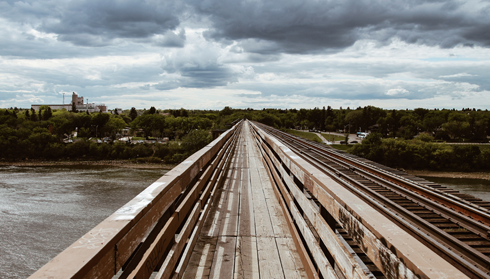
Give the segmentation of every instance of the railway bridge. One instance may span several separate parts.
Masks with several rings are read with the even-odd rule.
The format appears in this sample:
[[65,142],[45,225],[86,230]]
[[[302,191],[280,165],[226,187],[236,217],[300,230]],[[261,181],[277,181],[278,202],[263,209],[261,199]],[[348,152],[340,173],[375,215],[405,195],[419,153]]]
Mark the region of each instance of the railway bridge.
[[229,129],[208,145],[171,170],[33,274],[32,278],[340,278],[490,278],[490,218],[489,203],[430,182],[333,149],[327,146],[302,140],[266,126],[244,120]]

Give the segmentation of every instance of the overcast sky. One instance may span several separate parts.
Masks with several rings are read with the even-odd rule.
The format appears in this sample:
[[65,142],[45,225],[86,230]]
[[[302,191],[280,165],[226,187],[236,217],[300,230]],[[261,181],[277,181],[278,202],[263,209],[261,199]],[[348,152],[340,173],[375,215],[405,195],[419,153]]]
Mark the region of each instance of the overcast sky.
[[57,104],[63,102],[63,93],[67,94],[66,102],[70,101],[71,92],[76,92],[92,102],[105,103],[110,109],[115,107],[158,108],[220,109],[226,106],[237,108],[310,108],[330,105],[334,108],[372,105],[384,108],[490,108],[490,1],[356,0],[150,0],[143,1],[123,0],[59,0],[27,1],[0,0],[0,107],[29,107],[33,103]]

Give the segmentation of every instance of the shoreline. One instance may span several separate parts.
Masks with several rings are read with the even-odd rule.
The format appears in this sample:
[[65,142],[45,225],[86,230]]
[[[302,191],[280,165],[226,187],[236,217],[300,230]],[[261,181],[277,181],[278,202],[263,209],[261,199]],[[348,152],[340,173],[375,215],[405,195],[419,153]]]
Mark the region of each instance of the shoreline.
[[110,160],[88,161],[36,161],[22,161],[12,162],[0,161],[0,167],[5,166],[28,167],[37,167],[60,166],[60,167],[67,166],[100,166],[115,167],[126,168],[149,169],[162,169],[169,170],[173,169],[176,165],[163,164],[155,163],[136,163],[126,160]]
[[[44,161],[46,160],[38,161],[33,160],[31,161],[0,161],[0,167],[8,166],[25,167],[38,167],[61,166],[59,167],[68,166],[101,166],[125,168],[150,169],[158,169],[171,170],[177,165],[153,163],[137,163],[126,160],[114,160],[84,161]],[[406,170],[404,171],[411,175],[430,177],[453,178],[481,179],[490,180],[490,172],[458,172],[440,171],[418,170]]]
[[455,172],[439,171],[417,170],[405,170],[407,173],[412,175],[419,176],[431,177],[452,178],[456,178],[475,179],[479,179],[490,180],[490,172]]

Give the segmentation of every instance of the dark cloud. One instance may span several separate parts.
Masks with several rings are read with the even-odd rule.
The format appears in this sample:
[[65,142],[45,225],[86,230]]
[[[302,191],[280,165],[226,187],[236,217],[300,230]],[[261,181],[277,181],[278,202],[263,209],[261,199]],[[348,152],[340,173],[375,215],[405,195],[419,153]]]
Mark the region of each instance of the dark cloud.
[[58,34],[58,40],[71,42],[77,45],[88,46],[104,46],[110,44],[115,38],[147,38],[157,34],[164,34],[169,30],[173,30],[180,24],[179,15],[181,14],[182,6],[179,1],[159,1],[155,0],[143,1],[121,0],[77,0],[68,2],[62,1],[51,1],[32,1],[28,3],[19,1],[1,4],[6,10],[1,14],[13,21],[28,22],[40,31]]
[[168,31],[163,35],[159,35],[154,37],[153,41],[154,45],[164,47],[180,47],[178,48],[184,47],[186,37],[184,28],[177,33],[171,32],[173,31]]
[[145,1],[123,0],[76,0],[68,2],[57,0],[31,1],[26,2],[8,0],[0,2],[0,14],[4,17],[17,22],[28,23],[38,30],[58,35],[58,40],[84,46],[105,46],[113,43],[116,38],[132,39],[153,38],[152,43],[163,47],[183,47],[186,34],[169,32],[180,28],[183,20],[188,19],[201,23],[203,28],[211,28],[203,34],[208,38],[228,45],[236,41],[242,51],[261,54],[329,52],[336,52],[352,45],[360,39],[370,39],[387,43],[395,37],[409,43],[430,45],[450,48],[460,44],[468,46],[490,46],[490,4],[486,2],[473,3],[453,0],[443,1],[397,0],[393,1],[375,0],[352,0],[338,1],[316,0],[262,0],[254,1],[232,0],[183,1],[169,0],[164,1],[152,0]]
[[[409,43],[436,45],[446,48],[460,44],[490,46],[490,20],[488,3],[480,2],[481,7],[476,8],[459,1],[413,1],[349,0],[345,1],[297,0],[276,1],[272,0],[254,1],[230,0],[219,0],[197,1],[191,0],[196,10],[212,22],[214,28],[205,35],[215,40],[238,40],[245,51],[260,53],[275,53],[279,52],[300,53],[330,50],[330,51],[341,50],[351,45],[360,39],[372,39],[384,42],[397,37]],[[471,9],[479,11],[471,13]]]
[[169,69],[170,73],[178,74],[177,78],[173,80],[170,77],[170,81],[163,81],[153,87],[159,90],[168,90],[180,87],[185,88],[209,88],[219,86],[225,86],[230,83],[238,82],[238,74],[224,65],[213,64],[215,65],[208,65],[204,66],[200,65],[193,65],[181,67],[178,69]]

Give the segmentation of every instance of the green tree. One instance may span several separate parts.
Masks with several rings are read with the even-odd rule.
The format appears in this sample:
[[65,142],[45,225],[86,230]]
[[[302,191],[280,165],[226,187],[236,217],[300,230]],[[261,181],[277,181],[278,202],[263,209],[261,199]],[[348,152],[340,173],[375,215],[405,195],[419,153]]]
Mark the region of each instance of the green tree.
[[229,115],[231,115],[233,112],[232,108],[231,108],[228,106],[227,106],[223,108],[224,109],[220,111],[220,115],[224,116]]
[[451,139],[460,139],[468,135],[470,126],[471,125],[467,122],[457,121],[453,121],[455,120],[444,123],[442,126],[443,130],[447,132]]
[[363,110],[356,110],[354,111],[350,111],[345,117],[345,122],[350,124],[350,132],[354,132],[358,131],[359,127],[361,127],[361,125],[363,121]]
[[156,111],[155,107],[152,106],[149,111],[148,113],[151,114],[155,114],[156,112]]
[[205,130],[196,130],[198,129],[190,131],[187,135],[185,135],[182,139],[182,144],[186,150],[190,153],[193,153],[207,145],[211,140],[211,136],[209,132]]
[[34,109],[31,108],[31,113],[30,120],[34,122],[39,120],[38,119],[38,118],[36,113]]
[[126,122],[120,118],[118,117],[111,117],[104,127],[104,132],[108,134],[114,139],[115,139],[117,133],[119,132],[126,127]]
[[46,110],[45,109],[42,115],[42,119],[46,121],[47,120],[49,120],[52,116],[52,112],[50,107],[48,106]]
[[131,126],[133,130],[142,129],[145,135],[145,137],[147,137],[151,136],[154,132],[160,136],[163,134],[163,130],[165,129],[165,117],[161,115],[155,114],[146,114],[148,115],[143,115],[136,118],[131,124]]
[[131,122],[132,121],[138,117],[138,114],[135,108],[136,107],[132,107],[130,111],[129,116],[131,118]]

